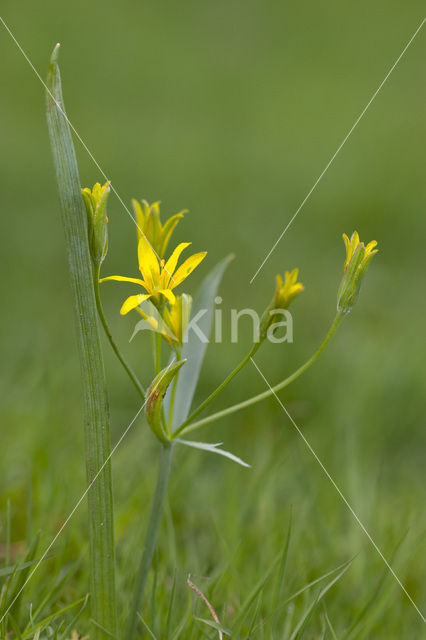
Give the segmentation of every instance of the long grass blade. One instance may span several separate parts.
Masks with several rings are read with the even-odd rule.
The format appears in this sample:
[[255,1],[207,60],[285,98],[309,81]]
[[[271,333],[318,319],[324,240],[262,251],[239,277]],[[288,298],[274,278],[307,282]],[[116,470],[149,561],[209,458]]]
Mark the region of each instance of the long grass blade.
[[97,318],[96,305],[92,281],[92,267],[89,254],[86,212],[81,194],[77,162],[69,125],[65,113],[58,62],[58,45],[52,54],[47,79],[47,119],[61,206],[76,321],[85,411],[86,470],[89,489],[88,495],[89,511],[91,617],[101,626],[93,625],[91,639],[98,640],[108,637],[99,627],[105,628],[109,632],[116,634],[116,616],[113,517],[111,470],[109,460],[110,451],[109,418],[104,369]]

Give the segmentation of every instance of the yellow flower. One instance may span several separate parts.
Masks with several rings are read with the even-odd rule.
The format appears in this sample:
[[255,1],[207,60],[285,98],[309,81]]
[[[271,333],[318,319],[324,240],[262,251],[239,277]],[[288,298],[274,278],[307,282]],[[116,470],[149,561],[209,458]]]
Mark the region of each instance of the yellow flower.
[[136,199],[132,199],[132,203],[136,218],[138,239],[144,235],[159,258],[163,258],[169,242],[172,233],[179,221],[183,216],[186,210],[180,212],[172,216],[162,225],[160,215],[160,203],[156,202],[150,205],[143,199],[140,204]]
[[173,306],[176,300],[173,289],[189,276],[205,257],[206,252],[197,253],[188,258],[183,264],[176,269],[179,258],[183,250],[192,243],[182,243],[177,246],[167,261],[159,261],[147,239],[141,235],[138,244],[138,255],[139,269],[142,275],[142,279],[119,276],[111,276],[101,279],[100,283],[109,280],[130,282],[137,284],[144,288],[146,293],[134,295],[127,298],[121,308],[120,312],[123,316],[146,300],[151,299],[156,306],[161,306],[166,300]]
[[276,309],[280,308],[283,309],[287,308],[292,301],[304,288],[301,282],[297,282],[298,276],[298,270],[297,268],[289,272],[285,271],[285,280],[278,274],[276,277],[276,288],[274,302]]
[[358,247],[362,247],[364,250],[364,255],[362,259],[364,261],[368,258],[369,261],[373,254],[377,253],[378,250],[374,248],[377,246],[377,241],[372,241],[365,246],[360,241],[358,232],[354,231],[350,239],[344,232],[343,239],[345,244],[346,250],[346,258],[344,266],[344,271],[345,271],[355,252],[357,251]]
[[274,321],[274,317],[278,309],[286,309],[297,295],[304,289],[302,283],[297,281],[298,277],[298,270],[297,268],[289,272],[285,271],[284,280],[278,273],[276,276],[276,287],[273,299],[262,315],[260,326],[259,342],[261,342],[266,338],[268,330]]
[[110,191],[110,182],[106,182],[102,187],[100,183],[96,183],[92,189],[84,187],[81,191],[86,208],[88,222],[89,242],[89,246],[90,252],[93,262],[97,265],[101,264],[105,257],[107,252],[108,237],[107,236],[107,222],[106,207],[107,201]]
[[349,313],[358,295],[363,276],[372,258],[377,252],[377,241],[370,241],[366,246],[360,241],[358,232],[354,231],[350,239],[346,234],[342,234],[346,249],[346,257],[343,270],[343,275],[338,294],[338,302],[337,307],[339,312],[344,314]]
[[159,332],[172,347],[178,348],[182,345],[190,319],[192,300],[191,296],[186,293],[176,297],[175,304],[170,307],[165,306],[161,315],[156,311],[154,307],[151,307],[153,315],[148,315],[142,308],[138,307],[136,309],[143,319],[155,332]]

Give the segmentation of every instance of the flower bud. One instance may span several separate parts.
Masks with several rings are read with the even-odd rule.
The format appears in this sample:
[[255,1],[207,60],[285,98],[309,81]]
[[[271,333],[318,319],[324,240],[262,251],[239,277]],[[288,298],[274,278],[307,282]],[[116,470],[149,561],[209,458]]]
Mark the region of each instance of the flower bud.
[[266,337],[267,331],[274,319],[274,311],[278,309],[287,309],[290,304],[299,294],[304,288],[302,283],[297,281],[298,279],[298,270],[297,268],[289,272],[285,271],[284,280],[278,273],[276,277],[276,290],[272,302],[265,311],[261,319],[260,330],[260,341]]
[[153,432],[161,442],[169,442],[170,439],[164,426],[162,411],[164,397],[168,387],[182,366],[186,362],[186,358],[170,365],[161,371],[154,379],[147,392],[146,398],[145,413],[149,426]]
[[108,242],[106,206],[108,197],[110,192],[110,182],[106,182],[102,187],[99,182],[94,185],[92,191],[89,187],[81,190],[86,208],[88,223],[89,247],[92,260],[95,265],[100,265],[103,261],[107,252]]
[[376,249],[377,241],[372,241],[365,246],[360,240],[356,230],[349,239],[347,235],[343,234],[346,250],[346,258],[343,271],[343,275],[340,286],[339,285],[337,308],[341,314],[346,314],[350,312],[355,302],[358,295],[362,279],[371,260],[378,250]]
[[136,199],[132,199],[132,203],[135,214],[138,238],[144,236],[159,259],[163,259],[171,236],[176,226],[186,211],[186,209],[172,216],[163,224],[161,223],[160,212],[160,202],[156,202],[150,205],[143,199],[140,204]]

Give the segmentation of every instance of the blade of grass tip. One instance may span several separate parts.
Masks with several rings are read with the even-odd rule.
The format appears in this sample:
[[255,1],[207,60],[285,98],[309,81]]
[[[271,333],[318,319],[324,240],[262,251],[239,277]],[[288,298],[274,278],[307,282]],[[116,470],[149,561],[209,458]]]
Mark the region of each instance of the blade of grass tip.
[[[16,621],[19,624],[20,611],[23,594],[23,589],[30,570],[30,566],[26,566],[22,571],[16,573],[16,578],[10,600],[7,609],[10,609],[8,615],[11,615]],[[32,563],[35,559],[35,554],[36,554],[39,542],[39,535],[37,535],[31,543],[25,557],[24,563]]]
[[327,578],[332,575],[338,572],[342,569],[349,566],[353,559],[348,561],[329,571],[317,578],[307,584],[296,592],[291,596],[284,601],[282,606],[283,606],[292,601],[300,595],[309,589]]
[[176,584],[176,568],[174,571],[172,587],[171,591],[169,604],[167,613],[166,630],[166,640],[169,640],[170,636],[172,619],[172,615],[174,603]]
[[337,634],[336,633],[329,618],[325,603],[324,601],[323,603],[324,617],[326,624],[326,625],[331,636],[332,640],[338,640]]
[[253,588],[242,605],[232,625],[232,633],[236,636],[240,631],[249,610],[253,602],[263,588],[266,582],[269,578],[281,556],[279,554],[274,560],[271,565]]
[[[23,562],[22,564],[9,566],[2,569],[0,569],[0,577],[7,577],[11,576],[34,565],[38,563],[42,559],[35,559],[28,562]],[[49,558],[44,558],[45,560]]]
[[[374,604],[376,604],[384,583],[389,574],[387,566],[385,567],[374,591],[371,597],[363,607],[358,615],[353,621],[351,625],[344,635],[342,640],[352,640],[358,629]],[[400,546],[402,545],[408,533],[405,533],[397,543],[389,559],[389,563],[393,566],[393,562]]]
[[220,633],[225,635],[227,636],[231,636],[232,634],[231,630],[225,628],[221,625],[212,620],[202,618],[194,616],[194,620],[198,622],[200,622],[214,629]]
[[100,624],[93,627],[92,640],[100,640],[107,637],[107,633],[101,631],[100,627],[116,635],[116,610],[112,489],[110,455],[109,412],[95,298],[93,288],[92,267],[89,253],[86,211],[81,194],[77,162],[69,126],[65,113],[58,62],[58,44],[50,60],[47,82],[47,120],[58,186],[66,243],[77,330],[85,413],[86,468],[89,490],[88,495],[89,517],[91,618]]
[[343,570],[328,583],[313,600],[306,611],[303,615],[290,637],[290,640],[299,640],[304,632],[304,631],[310,620],[316,608],[322,599],[329,590],[344,574],[348,569],[352,561],[351,559],[346,565]]
[[62,616],[70,610],[82,603],[88,598],[86,596],[62,608],[51,614],[39,622],[34,626],[22,635],[23,640],[31,637],[33,633],[39,629],[41,629],[59,617]]
[[108,638],[110,638],[114,640],[118,640],[118,637],[110,632],[101,625],[96,621],[93,619],[91,619],[90,622],[104,634]]
[[[188,594],[187,603],[186,609],[180,621],[174,631],[171,640],[178,640],[181,635],[183,631],[188,625],[192,623],[193,619],[191,613],[191,599],[190,594]],[[187,637],[191,637],[191,635],[187,633]]]
[[69,581],[72,576],[76,571],[78,567],[78,563],[75,563],[62,574],[53,584],[47,588],[47,592],[35,611],[33,612],[32,617],[34,621],[37,621],[43,610],[55,603],[55,600],[60,594],[65,584]]
[[91,595],[87,594],[84,601],[83,605],[71,621],[65,628],[61,637],[64,638],[68,638],[69,635],[75,627],[78,621],[86,608],[89,601],[90,596]]
[[253,633],[257,618],[258,618],[262,601],[263,597],[263,593],[260,593],[257,599],[256,605],[252,620],[247,634],[247,638],[250,638],[251,634]]
[[[280,611],[284,609],[287,605],[291,605],[296,598],[308,590],[312,587],[338,572],[342,569],[348,566],[354,559],[348,561],[329,571],[312,581],[307,584],[292,595],[288,598],[284,600],[282,604],[271,614],[264,620],[262,624],[264,624],[266,620],[270,620]],[[257,625],[256,630],[258,629],[260,625]]]

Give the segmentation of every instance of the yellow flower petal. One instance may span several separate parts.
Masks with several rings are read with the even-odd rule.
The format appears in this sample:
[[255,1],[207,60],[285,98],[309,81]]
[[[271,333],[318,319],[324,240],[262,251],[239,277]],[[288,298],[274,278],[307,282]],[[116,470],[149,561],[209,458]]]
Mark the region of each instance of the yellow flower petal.
[[[366,254],[367,255],[373,251],[373,250],[377,245],[378,244],[377,241],[370,241],[365,248],[365,252]],[[377,250],[376,251],[377,253]]]
[[138,255],[139,269],[149,285],[153,282],[157,281],[160,273],[160,269],[157,257],[145,236],[141,236],[138,243]]
[[188,258],[177,270],[174,274],[172,282],[170,284],[170,288],[172,289],[175,287],[188,277],[192,272],[201,262],[206,256],[207,252],[200,252]]
[[132,205],[135,213],[137,230],[138,241],[141,236],[144,228],[145,218],[143,210],[140,204],[136,199],[132,199]]
[[173,272],[174,274],[177,264],[178,260],[180,256],[184,249],[188,247],[192,243],[180,243],[174,250],[172,254],[165,264],[163,268],[164,276],[164,285],[168,286],[170,281],[174,284]]
[[135,278],[127,277],[116,275],[112,276],[110,276],[102,278],[98,281],[101,283],[107,281],[113,280],[114,281],[122,281],[129,282],[134,284],[138,284],[146,289],[146,286],[143,280]]
[[120,310],[120,315],[124,315],[137,307],[143,302],[151,297],[151,294],[139,294],[137,295],[133,295],[127,298],[123,304]]
[[160,294],[164,295],[171,305],[175,305],[176,298],[172,291],[169,289],[160,289],[154,292]]

